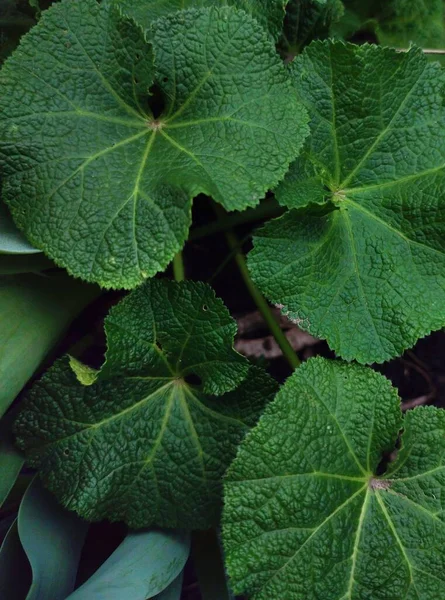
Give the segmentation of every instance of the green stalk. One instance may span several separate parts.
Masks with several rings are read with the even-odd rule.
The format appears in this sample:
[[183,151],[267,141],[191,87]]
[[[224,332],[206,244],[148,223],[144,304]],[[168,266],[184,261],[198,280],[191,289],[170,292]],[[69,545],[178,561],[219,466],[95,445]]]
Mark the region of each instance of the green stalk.
[[[233,254],[243,280],[250,294],[263,318],[286,359],[292,368],[295,369],[300,366],[301,362],[298,357],[281,328],[270,308],[267,302],[251,278],[247,265],[245,257],[241,249],[239,241],[233,231],[229,230],[225,234],[228,245]],[[223,209],[216,205],[215,210],[218,215],[224,214]]]
[[174,278],[176,282],[181,282],[185,280],[185,269],[183,260],[182,251],[176,254],[173,260],[173,272]]

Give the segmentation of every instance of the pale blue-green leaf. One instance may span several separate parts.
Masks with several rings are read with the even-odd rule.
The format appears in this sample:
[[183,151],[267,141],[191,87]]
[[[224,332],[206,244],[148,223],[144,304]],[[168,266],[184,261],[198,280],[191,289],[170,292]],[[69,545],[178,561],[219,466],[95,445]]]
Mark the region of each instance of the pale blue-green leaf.
[[3,415],[23,386],[78,313],[99,293],[99,289],[93,286],[85,285],[66,276],[46,277],[29,274],[25,276],[6,276],[0,278],[0,417]]
[[180,600],[181,598],[182,587],[184,572],[182,571],[178,577],[163,591],[159,594],[153,597],[152,600]]
[[21,544],[18,533],[17,520],[15,520],[11,526],[0,548],[0,598],[7,600],[23,600],[26,596],[31,584],[31,572],[29,562]]
[[92,577],[70,596],[67,600],[144,600],[163,591],[176,579],[183,569],[188,557],[190,549],[190,540],[188,532],[169,530],[149,530],[130,533],[117,549]]
[[41,251],[35,248],[29,243],[21,232],[17,228],[14,224],[5,205],[0,202],[0,253],[9,254],[31,254],[40,253]]
[[74,587],[80,555],[88,528],[88,524],[73,513],[62,508],[48,491],[44,489],[39,479],[35,478],[23,497],[18,516],[18,529],[19,537],[32,569],[32,584],[25,600],[64,600]]

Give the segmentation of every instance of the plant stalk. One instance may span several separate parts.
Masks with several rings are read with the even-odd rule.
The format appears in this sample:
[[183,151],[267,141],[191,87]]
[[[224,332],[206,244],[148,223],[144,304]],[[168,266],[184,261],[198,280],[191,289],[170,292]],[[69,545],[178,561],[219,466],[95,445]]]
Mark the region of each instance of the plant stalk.
[[183,260],[182,251],[176,254],[173,260],[173,272],[174,278],[176,282],[181,282],[185,280],[185,269]]
[[[247,265],[245,257],[241,249],[239,241],[233,231],[230,230],[225,232],[227,243],[233,254],[239,270],[245,284],[250,294],[263,318],[286,359],[292,368],[295,369],[301,365],[301,362],[281,328],[270,308],[266,300],[257,287],[251,278]],[[215,210],[218,215],[224,214],[223,209],[216,205]]]

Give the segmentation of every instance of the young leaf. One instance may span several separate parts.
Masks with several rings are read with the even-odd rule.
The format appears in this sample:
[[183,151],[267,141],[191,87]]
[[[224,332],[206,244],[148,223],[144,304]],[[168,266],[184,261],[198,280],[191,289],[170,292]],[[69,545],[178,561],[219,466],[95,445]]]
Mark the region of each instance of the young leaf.
[[116,6],[120,7],[122,13],[132,18],[145,29],[149,29],[154,21],[164,16],[184,9],[217,6],[234,6],[253,16],[277,40],[282,31],[286,5],[289,0],[163,0],[155,2],[151,0],[114,0]]
[[[43,481],[64,505],[90,520],[102,519],[125,520],[132,528],[154,524],[167,527],[206,528],[215,523],[220,511],[221,479],[246,431],[253,425],[264,406],[276,391],[276,383],[259,368],[253,367],[232,348],[235,324],[222,303],[207,285],[190,282],[178,284],[164,280],[153,280],[134,292],[112,311],[106,322],[108,345],[107,359],[102,371],[96,373],[75,367],[76,374],[90,386],[81,385],[67,359],[59,361],[31,391],[15,425],[19,444],[26,452],[29,464],[39,468]],[[216,398],[210,394],[225,394]]]
[[277,191],[278,201],[293,210],[268,225],[256,235],[249,265],[256,282],[270,300],[284,306],[283,311],[313,335],[327,339],[330,346],[342,357],[365,363],[384,361],[402,353],[422,336],[445,325],[445,113],[443,105],[445,74],[437,64],[430,64],[420,51],[413,50],[406,54],[367,45],[359,47],[329,42],[314,42],[295,62],[292,68],[299,95],[310,111],[312,134],[300,158]]
[[[225,488],[224,535],[229,573],[237,592],[246,591],[253,600],[277,598],[339,600],[404,600],[408,599],[441,600],[445,599],[445,530],[443,496],[445,489],[445,412],[434,408],[421,408],[409,413],[402,423],[398,395],[386,379],[368,368],[314,358],[301,367],[286,383],[251,433],[247,436],[228,474]],[[401,426],[405,430],[398,459],[384,476],[375,476],[376,470],[384,454],[393,449]]]
[[[251,17],[230,7],[185,11],[157,21],[153,31],[153,53],[140,28],[124,19],[107,3],[98,4],[95,0],[63,0],[44,12],[38,25],[24,38],[18,50],[5,64],[1,74],[0,116],[1,160],[5,176],[4,196],[18,225],[31,242],[75,275],[106,287],[132,287],[166,267],[187,238],[192,198],[203,191],[232,211],[255,205],[268,189],[278,183],[297,154],[307,133],[306,112],[298,101],[269,36]],[[158,106],[159,94],[166,103],[164,111]]]

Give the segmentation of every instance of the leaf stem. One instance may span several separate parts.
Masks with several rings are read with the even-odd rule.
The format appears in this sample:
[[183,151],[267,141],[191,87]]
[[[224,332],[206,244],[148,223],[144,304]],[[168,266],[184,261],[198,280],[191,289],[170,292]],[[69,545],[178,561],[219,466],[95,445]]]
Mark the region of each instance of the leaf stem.
[[[241,249],[239,241],[233,231],[229,230],[225,232],[227,243],[233,254],[244,282],[251,296],[263,318],[286,359],[292,368],[295,369],[300,366],[301,362],[291,345],[272,312],[267,302],[251,278],[247,265],[245,257]],[[217,215],[224,215],[226,211],[217,205],[215,208]]]
[[178,252],[173,260],[173,270],[174,278],[176,282],[181,282],[185,280],[185,269],[183,259],[182,252]]
[[198,579],[200,593],[203,600],[231,600],[232,597],[227,585],[227,581],[222,554],[217,532],[214,529],[206,531],[195,531],[192,535],[192,555],[196,572]]

